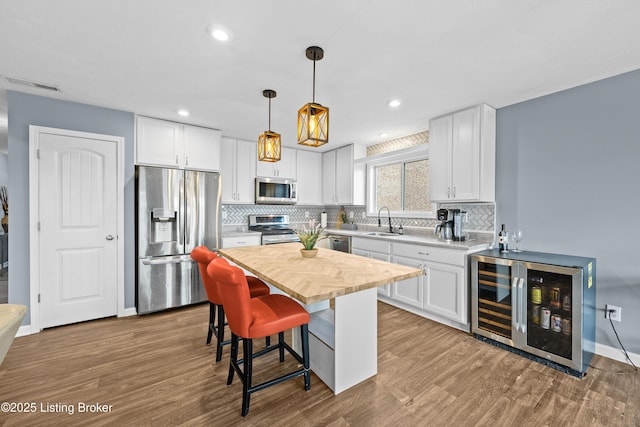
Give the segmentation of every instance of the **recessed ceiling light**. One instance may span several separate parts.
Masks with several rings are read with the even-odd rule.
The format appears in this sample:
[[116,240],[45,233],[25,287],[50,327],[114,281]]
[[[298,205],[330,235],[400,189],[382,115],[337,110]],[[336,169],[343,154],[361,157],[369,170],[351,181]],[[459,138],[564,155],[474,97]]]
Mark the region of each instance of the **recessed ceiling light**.
[[183,117],[185,117],[189,116],[189,112],[187,110],[181,109],[179,111],[178,109],[178,114]]
[[396,99],[395,99],[388,101],[388,105],[393,108],[394,108],[398,107],[401,103],[400,100]]
[[206,28],[207,33],[216,40],[221,41],[227,41],[231,38],[231,33],[229,30],[218,25],[208,25]]
[[387,137],[388,135],[387,133],[381,132],[383,133],[379,133],[378,136],[381,137]]

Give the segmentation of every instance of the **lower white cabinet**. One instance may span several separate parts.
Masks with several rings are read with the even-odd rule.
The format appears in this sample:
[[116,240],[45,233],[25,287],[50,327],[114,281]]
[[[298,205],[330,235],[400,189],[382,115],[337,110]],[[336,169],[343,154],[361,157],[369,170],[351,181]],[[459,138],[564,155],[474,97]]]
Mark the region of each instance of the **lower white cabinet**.
[[249,246],[261,246],[261,233],[247,233],[242,235],[222,236],[221,248],[231,248]]
[[362,237],[352,237],[352,250],[353,254],[395,263],[424,270],[424,275],[387,285],[378,288],[378,296],[381,300],[448,325],[469,331],[469,287],[466,279],[468,275],[467,257],[471,251],[408,243]]
[[[352,250],[352,254],[388,262],[390,261],[390,243],[378,240],[353,237],[351,242]],[[381,295],[385,297],[390,297],[393,284],[387,284],[378,287],[377,289],[378,295]]]

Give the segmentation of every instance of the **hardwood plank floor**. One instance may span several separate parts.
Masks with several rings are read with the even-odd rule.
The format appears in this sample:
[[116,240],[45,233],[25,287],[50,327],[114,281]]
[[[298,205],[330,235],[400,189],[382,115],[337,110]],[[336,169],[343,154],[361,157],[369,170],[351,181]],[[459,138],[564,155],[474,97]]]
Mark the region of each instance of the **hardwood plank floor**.
[[[630,366],[595,355],[586,378],[578,379],[479,341],[467,334],[379,302],[378,375],[336,396],[313,374],[311,391],[305,393],[301,377],[252,395],[249,416],[240,417],[241,385],[237,377],[231,386],[226,386],[229,347],[225,347],[222,362],[215,364],[214,347],[205,346],[208,306],[202,305],[146,316],[106,319],[49,329],[37,334],[16,339],[0,369],[0,402],[35,403],[35,413],[0,413],[0,424],[4,426],[73,425],[176,425],[355,426],[640,426],[640,374]],[[257,359],[255,370],[270,373],[283,369],[273,354]],[[79,412],[80,404],[107,404],[108,411],[104,413]],[[290,366],[293,362],[289,356],[284,364]]]

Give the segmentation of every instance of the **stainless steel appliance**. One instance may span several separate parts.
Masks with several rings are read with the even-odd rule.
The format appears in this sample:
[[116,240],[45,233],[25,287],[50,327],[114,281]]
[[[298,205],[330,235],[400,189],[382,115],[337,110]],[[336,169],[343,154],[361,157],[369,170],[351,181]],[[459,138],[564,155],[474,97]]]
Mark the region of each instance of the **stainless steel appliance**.
[[472,332],[479,338],[504,345],[543,363],[579,377],[585,375],[595,349],[596,269],[596,259],[590,258],[530,252],[503,254],[497,249],[474,254],[471,259],[472,283]]
[[298,242],[299,239],[295,231],[289,228],[289,215],[249,215],[249,229],[252,231],[262,232],[262,245],[274,244],[292,242]]
[[258,204],[293,204],[297,203],[297,183],[295,179],[267,177],[255,177],[255,202]]
[[351,236],[345,236],[335,235],[330,237],[329,236],[330,248],[333,250],[349,253],[351,253]]
[[199,274],[197,264],[191,260],[190,251],[197,246],[203,245],[213,250],[218,249],[220,242],[220,218],[221,182],[219,173],[193,171],[165,168],[140,166],[136,168],[137,242],[137,264],[136,305],[139,314],[147,313],[204,301],[206,296]]
[[449,212],[449,216],[452,221],[453,228],[452,232],[452,236],[453,240],[458,241],[465,241],[467,238],[466,223],[467,225],[467,212],[463,210],[459,209],[451,209]]
[[450,218],[449,209],[437,209],[437,218],[440,223],[435,226],[434,232],[439,239],[447,241],[453,241],[453,222]]

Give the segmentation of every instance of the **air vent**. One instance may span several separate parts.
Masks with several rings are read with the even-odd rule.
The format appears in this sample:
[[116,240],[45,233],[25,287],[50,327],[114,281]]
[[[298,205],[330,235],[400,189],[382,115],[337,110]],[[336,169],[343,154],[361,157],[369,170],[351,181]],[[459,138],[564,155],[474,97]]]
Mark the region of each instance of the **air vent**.
[[3,76],[9,83],[41,89],[57,92],[61,92],[58,87],[51,84],[44,83],[32,81],[27,80],[13,77]]

